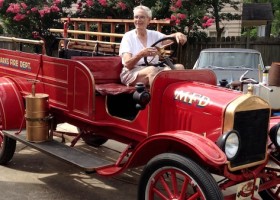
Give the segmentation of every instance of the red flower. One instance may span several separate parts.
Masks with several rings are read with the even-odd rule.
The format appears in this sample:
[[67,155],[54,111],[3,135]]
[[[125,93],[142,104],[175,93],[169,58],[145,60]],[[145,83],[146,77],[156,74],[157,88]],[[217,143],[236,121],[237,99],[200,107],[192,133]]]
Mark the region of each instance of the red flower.
[[14,16],[13,20],[18,21],[19,21],[23,20],[26,16],[26,15],[18,13]]
[[214,23],[214,19],[211,18],[206,21],[206,25],[209,27],[210,26]]
[[20,11],[20,5],[19,4],[11,3],[10,2],[9,6],[6,11],[8,14],[8,12],[15,13],[19,13]]
[[108,6],[107,5],[107,0],[98,0],[99,3],[104,7]]
[[182,20],[186,19],[186,15],[181,13],[179,13],[178,12],[177,17]]
[[120,10],[125,10],[127,8],[125,3],[121,2],[118,2],[117,6],[120,8],[122,9]]
[[0,0],[0,8],[3,6],[4,0]]
[[61,0],[55,0],[53,3],[56,5],[61,3]]
[[94,2],[91,0],[86,0],[86,3],[88,7],[90,7],[94,5]]
[[212,19],[207,20],[204,24],[203,22],[202,26],[205,28],[209,27],[213,24],[214,20]]
[[27,7],[28,6],[24,3],[22,3],[20,4],[23,9],[26,9]]
[[77,9],[80,9],[82,7],[82,3],[80,1],[77,5]]
[[32,8],[31,9],[32,12],[37,12],[39,10],[35,7],[34,7]]
[[208,16],[204,16],[203,19],[203,21],[206,21],[210,18]]
[[43,10],[44,10],[45,13],[50,13],[51,11],[49,7],[45,6]]
[[41,18],[43,18],[45,14],[44,10],[40,10],[38,11],[39,13]]
[[177,19],[178,18],[174,15],[171,15],[171,21],[176,21]]
[[203,22],[202,27],[206,28],[210,26],[214,23],[214,19],[207,16],[204,16],[203,18],[204,24]]
[[178,8],[182,7],[182,0],[178,0],[175,4],[176,7]]
[[209,18],[211,19],[208,19],[206,23],[212,23],[210,24],[214,23],[214,19],[213,18]]
[[173,13],[174,12],[178,9],[173,6],[171,6],[170,9]]
[[38,11],[41,17],[41,18],[45,16],[45,14],[47,14],[51,12],[50,8],[46,6],[43,8],[43,9]]
[[60,10],[60,8],[55,5],[54,5],[50,7],[50,11],[53,12],[59,12]]

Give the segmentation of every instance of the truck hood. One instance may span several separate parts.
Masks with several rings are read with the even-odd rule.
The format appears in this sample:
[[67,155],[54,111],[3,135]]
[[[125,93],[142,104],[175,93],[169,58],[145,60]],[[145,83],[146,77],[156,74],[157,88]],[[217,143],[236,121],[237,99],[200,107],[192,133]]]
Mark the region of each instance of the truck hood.
[[161,109],[159,116],[161,124],[161,131],[176,130],[186,130],[202,134],[206,133],[210,138],[212,133],[214,141],[221,133],[224,121],[224,113],[229,103],[230,103],[237,98],[242,95],[241,92],[206,84],[195,82],[178,82],[168,86],[164,92]]

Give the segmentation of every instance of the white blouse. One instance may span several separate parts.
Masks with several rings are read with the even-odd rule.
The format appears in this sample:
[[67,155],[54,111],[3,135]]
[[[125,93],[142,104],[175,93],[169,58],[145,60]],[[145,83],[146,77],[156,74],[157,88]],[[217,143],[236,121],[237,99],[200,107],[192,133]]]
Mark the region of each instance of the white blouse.
[[[136,29],[133,29],[133,30],[126,32],[123,37],[121,42],[119,51],[119,55],[122,56],[123,53],[131,53],[133,57],[135,55],[143,49],[145,48],[137,36],[136,31]],[[134,68],[130,70],[125,67],[123,67],[123,69],[120,75],[121,81],[123,84],[128,85],[134,81],[137,77],[139,69],[140,71],[143,67],[142,64],[145,64],[144,59],[145,58],[141,58],[137,63],[137,64]],[[165,36],[163,33],[157,31],[151,30],[147,30],[147,47],[149,47],[156,42],[161,39]],[[153,60],[152,63],[158,63],[159,59],[157,55]],[[121,62],[124,64],[124,61]]]

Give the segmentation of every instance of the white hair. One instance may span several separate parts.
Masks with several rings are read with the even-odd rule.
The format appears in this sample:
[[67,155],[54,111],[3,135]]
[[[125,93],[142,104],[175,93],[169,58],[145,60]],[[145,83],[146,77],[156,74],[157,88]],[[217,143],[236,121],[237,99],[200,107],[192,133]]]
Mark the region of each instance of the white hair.
[[151,9],[145,6],[141,5],[138,6],[133,9],[133,13],[135,14],[136,10],[142,10],[146,12],[147,16],[151,19],[152,19],[152,13]]

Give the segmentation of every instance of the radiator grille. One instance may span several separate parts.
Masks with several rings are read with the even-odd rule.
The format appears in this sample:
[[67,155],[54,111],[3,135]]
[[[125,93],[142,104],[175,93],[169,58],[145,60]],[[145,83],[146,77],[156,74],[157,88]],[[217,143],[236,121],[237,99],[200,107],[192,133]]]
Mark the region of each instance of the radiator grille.
[[261,109],[259,110],[246,111],[236,112],[235,114],[234,121],[234,125],[233,129],[239,131],[241,138],[241,148],[237,158],[231,162],[231,167],[236,167],[264,160],[266,155],[266,146],[267,140],[268,122],[270,113],[269,109]]

